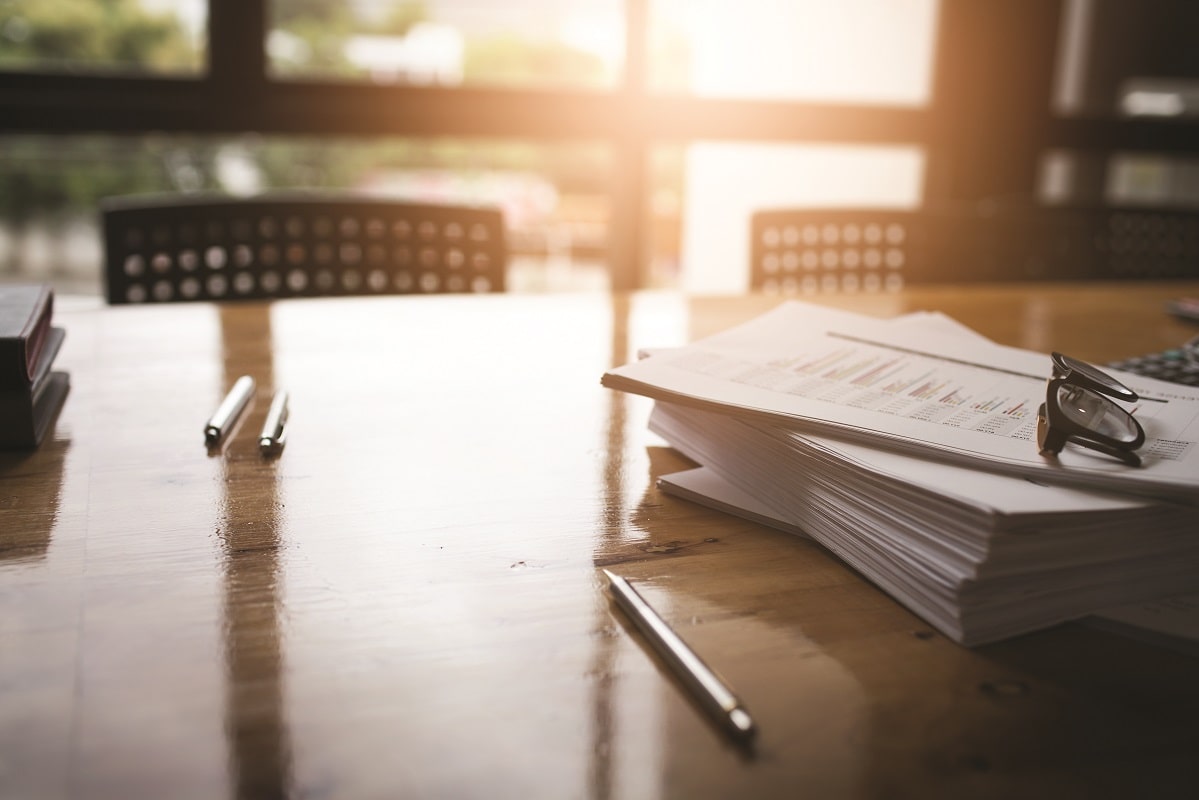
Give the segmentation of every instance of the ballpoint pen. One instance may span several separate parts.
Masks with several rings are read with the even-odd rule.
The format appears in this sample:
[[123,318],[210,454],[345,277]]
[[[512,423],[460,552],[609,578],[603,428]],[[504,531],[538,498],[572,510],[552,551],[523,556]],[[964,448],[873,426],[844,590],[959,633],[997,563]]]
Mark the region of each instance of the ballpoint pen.
[[678,676],[685,682],[704,708],[713,716],[728,733],[741,743],[748,742],[756,734],[756,726],[742,703],[720,677],[704,663],[631,586],[626,580],[604,568],[613,597]]
[[278,452],[285,445],[286,431],[286,424],[289,416],[288,395],[287,391],[279,390],[274,396],[263,425],[259,440],[260,452],[264,455],[268,455]]
[[217,445],[236,421],[246,406],[255,389],[255,380],[246,374],[238,379],[207,422],[204,429],[206,445],[210,447]]

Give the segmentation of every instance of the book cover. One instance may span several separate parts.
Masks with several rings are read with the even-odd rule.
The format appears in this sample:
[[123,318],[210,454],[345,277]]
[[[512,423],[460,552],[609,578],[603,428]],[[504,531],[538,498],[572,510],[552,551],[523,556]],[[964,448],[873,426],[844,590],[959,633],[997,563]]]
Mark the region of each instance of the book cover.
[[51,366],[65,338],[65,332],[62,328],[50,327],[34,368],[31,386],[19,388],[0,388],[0,449],[32,448],[39,445],[63,402],[69,389],[69,378],[68,373],[51,371]]
[[35,375],[41,354],[45,350],[51,326],[53,294],[49,285],[18,285],[14,286],[0,286],[0,390],[31,387],[35,381]]

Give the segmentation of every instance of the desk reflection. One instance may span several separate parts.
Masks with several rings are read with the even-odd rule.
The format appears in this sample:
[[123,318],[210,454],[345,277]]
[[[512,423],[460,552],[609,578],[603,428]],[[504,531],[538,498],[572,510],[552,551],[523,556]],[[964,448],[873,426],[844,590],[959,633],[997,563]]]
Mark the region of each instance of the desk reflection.
[[[591,760],[588,783],[594,800],[606,800],[613,796],[612,774],[613,734],[612,694],[616,689],[614,641],[615,632],[607,622],[601,605],[597,609],[594,656],[590,670],[593,689],[591,707],[592,733]],[[607,550],[625,539],[625,443],[628,420],[627,405],[629,398],[619,393],[609,393],[603,446],[602,487],[604,497],[596,526],[599,536],[598,549]],[[613,298],[612,311],[610,367],[621,364],[628,349],[628,332],[629,301],[624,296]]]
[[66,452],[70,445],[69,441],[53,438],[52,431],[42,445],[43,457],[35,460],[30,452],[16,451],[0,452],[0,486],[21,484],[21,493],[11,494],[0,488],[0,518],[5,522],[0,527],[0,562],[22,563],[44,559],[50,546],[52,532],[58,519],[64,471],[66,467]]
[[[280,460],[260,457],[256,437],[228,437],[214,456],[221,459],[221,492],[217,534],[223,545],[223,633],[226,668],[225,721],[234,791],[239,798],[286,797],[292,795],[292,756],[286,715],[284,639],[280,616],[285,602],[281,552],[284,548],[278,473]],[[244,314],[234,327],[228,309],[221,310],[220,325],[224,352],[236,351],[247,336],[271,352],[272,335],[269,306],[259,307],[249,325]],[[239,423],[239,429],[258,431],[267,408],[262,398],[271,396],[275,384],[273,365],[265,361],[253,375],[258,385],[257,396]],[[231,386],[242,373],[243,365],[226,360],[224,382]]]

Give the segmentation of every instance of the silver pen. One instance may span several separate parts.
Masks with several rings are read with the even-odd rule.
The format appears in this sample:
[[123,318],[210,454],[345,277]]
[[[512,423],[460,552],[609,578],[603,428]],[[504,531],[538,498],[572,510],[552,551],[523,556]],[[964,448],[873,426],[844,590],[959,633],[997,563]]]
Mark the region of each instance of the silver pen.
[[706,665],[629,584],[627,580],[603,568],[609,581],[610,589],[617,603],[631,618],[638,628],[690,689],[706,710],[739,742],[747,742],[756,734],[754,722],[742,703],[718,675]]
[[255,389],[255,382],[252,377],[246,375],[240,377],[235,383],[206,424],[204,430],[206,445],[210,447],[217,445],[232,427],[246,406]]
[[289,414],[288,404],[289,398],[287,391],[280,390],[275,393],[263,425],[259,441],[260,452],[264,455],[269,455],[281,450],[285,443],[286,433],[286,425]]

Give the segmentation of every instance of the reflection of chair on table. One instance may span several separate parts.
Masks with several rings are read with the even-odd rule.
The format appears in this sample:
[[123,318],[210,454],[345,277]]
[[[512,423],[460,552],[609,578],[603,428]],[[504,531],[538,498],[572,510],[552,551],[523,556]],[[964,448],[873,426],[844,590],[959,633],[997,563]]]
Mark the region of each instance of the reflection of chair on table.
[[109,304],[265,299],[312,296],[504,291],[507,254],[502,213],[496,208],[424,204],[342,195],[309,194],[270,194],[248,198],[174,195],[106,199],[102,206],[106,259],[105,280]]
[[751,288],[756,291],[811,294],[820,292],[897,290],[906,283],[981,281],[1098,279],[1103,280],[1182,279],[1199,277],[1199,212],[1173,209],[1012,205],[999,205],[976,213],[880,209],[794,209],[758,211],[751,219]]

